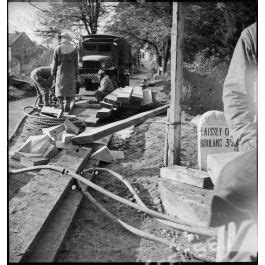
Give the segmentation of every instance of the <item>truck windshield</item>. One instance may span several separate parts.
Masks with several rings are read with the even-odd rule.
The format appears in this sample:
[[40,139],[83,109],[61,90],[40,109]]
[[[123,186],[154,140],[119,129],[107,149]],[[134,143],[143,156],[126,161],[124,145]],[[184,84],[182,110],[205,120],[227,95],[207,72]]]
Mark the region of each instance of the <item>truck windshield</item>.
[[111,44],[98,44],[98,47],[99,51],[104,52],[111,52]]
[[109,43],[103,43],[105,44],[99,43],[90,43],[84,42],[83,44],[83,48],[88,51],[92,51],[105,52],[111,52],[111,44]]
[[88,51],[97,51],[97,44],[93,43],[83,43],[83,48]]

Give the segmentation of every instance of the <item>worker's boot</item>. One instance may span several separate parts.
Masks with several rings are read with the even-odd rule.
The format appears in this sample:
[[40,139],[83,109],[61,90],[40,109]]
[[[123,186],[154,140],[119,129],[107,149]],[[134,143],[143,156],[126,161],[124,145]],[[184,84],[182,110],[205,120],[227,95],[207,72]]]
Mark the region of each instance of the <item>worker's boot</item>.
[[65,112],[69,112],[70,110],[70,108],[71,98],[67,97],[66,98],[65,110],[64,108]]
[[49,94],[47,93],[45,93],[44,96],[44,106],[50,106],[50,103],[48,102],[50,102],[49,98]]
[[59,109],[62,109],[63,113],[64,111],[64,102],[63,98],[59,97],[61,98],[57,98],[59,99]]

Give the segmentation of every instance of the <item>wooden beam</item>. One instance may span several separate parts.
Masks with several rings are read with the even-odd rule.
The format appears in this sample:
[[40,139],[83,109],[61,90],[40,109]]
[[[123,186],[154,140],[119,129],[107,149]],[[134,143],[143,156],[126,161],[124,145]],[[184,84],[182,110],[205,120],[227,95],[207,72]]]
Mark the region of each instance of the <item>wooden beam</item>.
[[168,144],[169,148],[168,153],[168,165],[180,165],[180,154],[181,122],[181,93],[182,89],[183,67],[183,51],[184,29],[184,10],[183,3],[179,2],[173,2],[173,16],[171,38],[171,96],[169,125],[168,134]]
[[[9,201],[9,262],[23,262],[25,258],[29,255],[32,249],[38,244],[38,240],[61,203],[61,202],[69,189],[72,182],[72,179],[62,174],[48,170],[41,170],[28,184],[22,187],[18,195]],[[91,149],[87,148],[80,148],[78,152],[74,151],[63,151],[56,157],[54,162],[58,165],[74,171],[74,172],[78,172],[84,164],[91,153]]]
[[152,90],[150,88],[146,88],[148,89],[143,90],[143,100],[141,104],[141,106],[142,108],[151,106],[153,103],[152,94]]
[[105,118],[110,116],[112,112],[112,109],[104,108],[100,108],[102,109],[99,109],[96,115],[97,118]]
[[177,182],[178,182],[191,185],[202,188],[206,188],[214,186],[213,185],[211,179],[208,174],[207,172],[185,167],[174,165],[175,166],[166,167],[162,167],[160,170],[160,174],[161,178],[173,180]]
[[135,115],[126,119],[102,126],[100,128],[96,128],[91,130],[91,128],[87,129],[86,130],[86,131],[72,138],[72,142],[76,144],[83,144],[90,143],[106,136],[131,126],[134,125],[138,124],[146,120],[147,119],[163,113],[167,111],[168,105],[166,105],[161,107]]
[[125,87],[121,89],[119,89],[118,96],[117,95],[118,101],[118,102],[125,103],[129,103],[132,95],[133,89],[133,88],[128,86],[126,87]]

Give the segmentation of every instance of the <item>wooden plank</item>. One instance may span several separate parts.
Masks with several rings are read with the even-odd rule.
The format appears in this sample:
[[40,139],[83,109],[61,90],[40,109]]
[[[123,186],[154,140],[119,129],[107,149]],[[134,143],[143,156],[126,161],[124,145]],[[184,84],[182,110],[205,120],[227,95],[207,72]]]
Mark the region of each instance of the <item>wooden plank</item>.
[[115,162],[114,158],[112,156],[110,151],[107,146],[104,146],[102,147],[91,155],[91,159],[93,159],[106,162]]
[[66,119],[64,122],[65,129],[67,133],[76,134],[78,134],[80,130],[75,124],[70,121],[71,120]]
[[52,158],[56,156],[60,151],[55,145],[51,144],[50,145],[47,149],[43,155],[43,157],[47,157],[51,159]]
[[210,219],[211,207],[211,201],[213,194],[213,190],[207,190],[199,188],[194,186],[176,182],[175,181],[162,179],[159,183],[159,192],[162,203],[165,210],[169,215],[175,216],[182,220],[193,224],[198,226],[207,227]]
[[47,228],[38,241],[34,248],[27,256],[23,261],[29,263],[51,263],[55,261],[57,253],[59,252],[66,237],[70,229],[74,219],[80,207],[81,202],[83,198],[83,194],[78,191],[69,191],[66,195],[62,203],[52,218]]
[[122,151],[114,150],[110,150],[111,155],[114,159],[115,160],[121,160],[125,158],[124,152]]
[[64,143],[61,141],[56,141],[55,144],[57,148],[67,150],[78,150],[78,146],[74,145],[71,143]]
[[146,120],[147,119],[163,113],[167,110],[168,106],[169,105],[166,105],[161,107],[135,115],[126,119],[102,126],[100,128],[88,129],[87,129],[82,133],[72,138],[72,142],[76,144],[81,144],[90,143],[104,137],[113,133],[134,125],[138,124]]
[[[47,226],[54,213],[58,208],[61,202],[69,188],[73,180],[67,176],[48,170],[41,170],[28,184],[21,188],[20,193],[9,202],[9,262],[22,262],[25,257],[30,253],[32,249],[38,241],[38,239]],[[78,152],[74,151],[64,151],[60,152],[53,162],[68,169],[78,172],[86,160],[90,155],[92,149],[86,148],[80,148]]]
[[225,164],[226,164],[238,156],[242,155],[242,152],[227,152],[229,153],[210,154],[207,157],[207,171],[213,183],[215,184],[218,177],[221,171]]
[[103,101],[101,101],[100,106],[102,108],[113,109],[114,107],[114,105],[110,103]]
[[90,99],[86,100],[82,100],[77,102],[76,101],[74,107],[77,108],[100,108],[100,105],[98,104],[96,99],[93,101]]
[[134,100],[142,102],[143,98],[143,91],[142,87],[138,86],[134,86],[136,87],[133,87],[133,91],[132,94],[131,99]]
[[40,165],[44,165],[48,164],[50,160],[49,158],[39,157],[21,157],[20,161],[22,165],[24,165],[26,167],[36,166]]
[[208,174],[207,172],[202,171],[175,165],[174,166],[164,167],[163,166],[160,170],[160,174],[161,178],[168,179],[187,184],[202,188],[206,188],[214,186],[213,185],[211,179]]
[[96,117],[96,112],[97,114],[98,109],[88,108],[74,108],[72,113],[76,115],[79,119],[84,121],[85,122],[87,126],[95,126],[100,120],[100,119]]
[[51,126],[53,127],[43,128],[42,130],[43,134],[47,135],[54,140],[59,140],[60,134],[62,132],[65,130],[65,125],[63,124],[59,124],[61,125]]
[[173,2],[173,17],[172,21],[171,44],[171,92],[170,115],[170,123],[168,131],[168,147],[169,145],[168,154],[168,165],[180,165],[180,150],[181,128],[181,96],[182,90],[183,68],[183,53],[184,31],[184,10],[183,3],[179,2]]
[[110,116],[112,112],[112,109],[104,108],[100,108],[102,109],[99,109],[96,115],[97,118],[105,118]]
[[66,143],[71,143],[72,136],[73,138],[75,135],[70,133],[64,132],[62,134],[62,142],[68,144]]
[[[38,241],[33,250],[29,253],[28,258],[23,260],[26,262],[38,263],[43,262],[55,262],[57,254],[59,253],[66,237],[70,229],[74,219],[80,207],[84,197],[82,193],[77,191],[69,191],[62,201],[60,206],[51,219],[47,228],[44,233],[42,233],[41,237]],[[90,158],[86,163],[87,168],[100,166],[100,161],[93,160]],[[107,145],[111,137],[105,137],[104,143]],[[93,175],[87,175],[88,178],[91,179]]]
[[62,109],[60,109],[53,107],[43,106],[41,110],[41,113],[44,114],[51,116],[53,116],[57,118],[61,118],[60,117],[62,114]]
[[31,139],[31,148],[30,152],[33,153],[44,153],[47,149],[50,144],[50,137],[47,135],[41,135],[37,136],[32,136],[28,138]]
[[132,87],[127,86],[125,87],[121,89],[121,88],[119,89],[117,97],[118,101],[118,102],[123,103],[129,103],[132,95],[133,89]]
[[141,104],[142,107],[147,107],[152,105],[153,103],[152,94],[152,90],[150,88],[146,88],[148,89],[143,90],[143,100]]
[[117,100],[118,91],[120,90],[116,90],[114,91],[108,95],[104,97],[103,101],[114,105],[116,104],[118,99]]

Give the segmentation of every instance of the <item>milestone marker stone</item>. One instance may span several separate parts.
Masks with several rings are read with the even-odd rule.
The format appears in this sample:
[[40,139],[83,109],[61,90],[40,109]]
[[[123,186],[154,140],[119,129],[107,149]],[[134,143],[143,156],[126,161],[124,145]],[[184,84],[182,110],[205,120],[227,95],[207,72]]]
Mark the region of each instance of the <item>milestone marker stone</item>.
[[214,110],[213,111],[209,111],[205,113],[201,116],[197,126],[198,142],[198,164],[200,170],[207,170],[207,155],[211,154],[230,152],[234,152],[234,144],[231,137],[229,133],[229,129],[223,112]]

